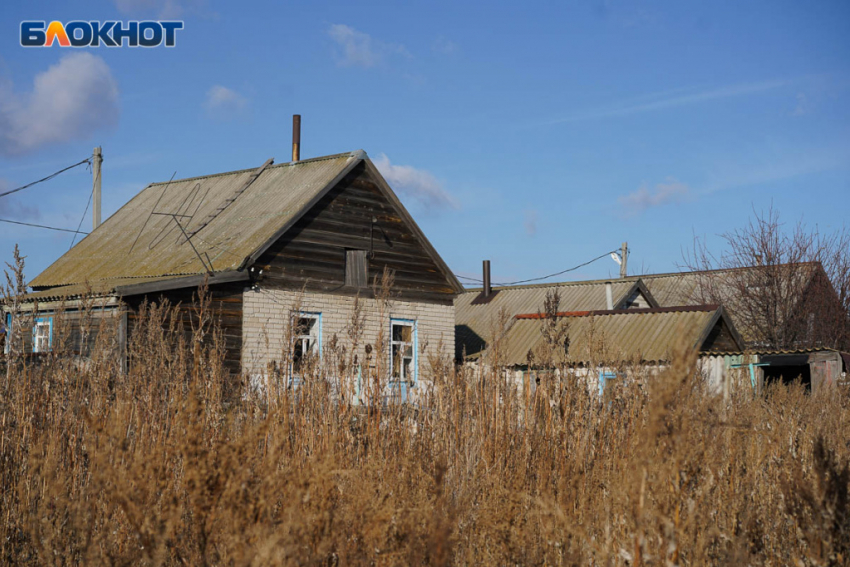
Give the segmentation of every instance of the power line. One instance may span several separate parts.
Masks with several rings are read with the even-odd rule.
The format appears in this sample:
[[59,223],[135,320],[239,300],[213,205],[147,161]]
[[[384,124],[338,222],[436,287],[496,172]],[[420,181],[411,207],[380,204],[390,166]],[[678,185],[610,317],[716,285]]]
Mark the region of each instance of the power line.
[[[87,212],[92,201],[94,191],[94,187],[97,181],[95,178],[86,207],[78,225],[77,231],[78,233],[87,214]],[[69,250],[74,246],[76,238],[76,234],[75,234],[70,245]],[[100,170],[98,170],[98,178],[100,175]]]
[[[620,249],[615,249],[574,267],[541,277],[504,283],[493,283],[494,286],[510,286],[539,281],[547,279],[577,270],[601,259],[609,255],[618,251]],[[457,277],[483,284],[483,280],[459,275],[455,274]]]
[[58,231],[75,233],[84,234],[88,234],[88,233],[70,229],[60,228],[37,224],[0,218],[0,222],[27,226],[32,227],[47,229]]
[[38,184],[49,180],[64,172],[79,166],[85,163],[90,163],[91,159],[90,157],[56,172],[43,178],[20,187],[0,193],[0,197],[2,197],[18,192]]
[[[76,232],[78,233],[85,218],[93,197],[94,188],[92,188],[86,207],[80,221]],[[75,234],[70,245],[69,250],[74,247],[76,236]]]

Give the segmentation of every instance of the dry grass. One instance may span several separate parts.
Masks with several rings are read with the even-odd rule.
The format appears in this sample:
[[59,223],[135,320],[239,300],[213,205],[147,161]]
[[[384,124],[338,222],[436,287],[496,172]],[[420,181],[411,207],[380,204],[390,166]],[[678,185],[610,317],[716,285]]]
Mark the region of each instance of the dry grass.
[[319,369],[295,395],[284,387],[228,400],[215,325],[205,314],[188,341],[177,325],[168,329],[169,307],[147,307],[129,342],[130,370],[123,374],[112,356],[108,329],[100,331],[92,360],[84,364],[63,356],[60,348],[39,361],[13,361],[0,388],[0,550],[5,564],[262,565],[289,564],[419,564],[686,565],[707,564],[838,565],[850,562],[850,515],[848,511],[850,402],[846,393],[808,396],[798,387],[774,389],[762,397],[734,396],[728,404],[705,394],[691,357],[683,352],[662,375],[646,379],[647,387],[617,386],[603,404],[586,387],[545,374],[534,396],[523,396],[497,375],[456,370],[444,360],[430,360],[438,371],[432,392],[412,411],[376,407],[367,412],[336,395],[329,371]]

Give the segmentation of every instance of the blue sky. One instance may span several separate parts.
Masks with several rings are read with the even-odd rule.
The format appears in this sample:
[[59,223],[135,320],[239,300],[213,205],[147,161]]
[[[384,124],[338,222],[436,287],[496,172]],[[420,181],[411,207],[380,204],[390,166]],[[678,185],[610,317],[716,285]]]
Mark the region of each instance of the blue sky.
[[[84,2],[5,2],[0,11],[0,189],[17,187],[85,158],[96,144],[104,147],[103,212],[106,218],[150,182],[258,166],[269,157],[289,161],[292,113],[303,114],[302,158],[364,148],[386,175],[438,251],[458,275],[479,276],[481,259],[492,259],[494,282],[537,277],[576,265],[630,242],[630,272],[674,272],[696,234],[720,252],[719,234],[745,224],[753,212],[773,205],[783,217],[833,231],[845,222],[850,186],[850,5],[845,2],[582,2],[520,3],[404,2],[334,3],[224,2],[220,0],[107,0]],[[55,20],[183,19],[175,49],[21,48],[18,42],[21,19]],[[0,216],[72,229],[80,222],[91,187],[91,175],[82,167],[0,201]],[[0,223],[0,254],[7,260],[16,241],[26,256],[30,279],[68,249],[72,235]],[[570,275],[570,280],[616,275],[618,266],[606,258]]]

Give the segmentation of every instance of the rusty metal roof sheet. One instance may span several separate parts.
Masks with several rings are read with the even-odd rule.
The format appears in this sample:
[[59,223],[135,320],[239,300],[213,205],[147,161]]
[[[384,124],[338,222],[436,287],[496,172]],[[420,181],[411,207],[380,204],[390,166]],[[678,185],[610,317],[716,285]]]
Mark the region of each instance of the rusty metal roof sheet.
[[[571,282],[504,287],[492,287],[495,294],[489,302],[477,305],[474,301],[479,295],[482,289],[470,289],[455,298],[456,343],[457,357],[468,356],[481,351],[492,336],[497,324],[498,315],[503,308],[508,319],[520,313],[535,313],[544,309],[544,302],[547,292],[553,290],[558,292],[560,296],[558,311],[601,310],[607,307],[605,284],[610,282],[612,286],[613,305],[620,308],[639,286],[638,279],[615,279],[578,282]],[[654,300],[649,298],[649,305],[655,305]]]
[[[582,313],[556,318],[557,324],[566,326],[567,347],[563,349],[563,361],[572,363],[637,361],[660,362],[669,360],[674,347],[682,342],[695,348],[699,347],[722,316],[722,309],[716,306],[691,307],[685,308],[674,308],[619,310]],[[510,366],[524,366],[528,364],[530,351],[534,360],[541,360],[541,349],[548,348],[542,333],[544,320],[536,316],[517,316],[499,343],[503,363]]]
[[[367,155],[359,151],[267,167],[252,181],[256,168],[149,185],[113,215],[32,281],[32,287],[50,287],[89,283],[98,288],[115,287],[118,279],[143,278],[153,280],[203,274],[206,270],[191,245],[211,264],[215,273],[241,270],[249,257],[266,245],[286,226],[298,218],[318,197]],[[188,234],[198,230],[188,244],[174,217],[167,215],[174,215]],[[78,289],[67,288],[68,292],[78,293]]]

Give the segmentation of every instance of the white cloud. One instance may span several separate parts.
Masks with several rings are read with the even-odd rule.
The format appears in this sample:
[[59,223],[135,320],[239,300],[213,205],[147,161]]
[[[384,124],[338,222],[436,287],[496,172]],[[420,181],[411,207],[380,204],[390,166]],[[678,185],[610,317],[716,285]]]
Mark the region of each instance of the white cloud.
[[119,93],[117,84],[108,66],[101,58],[86,52],[79,52],[66,55],[57,63],[35,77],[32,91],[25,94],[16,94],[10,83],[0,86],[0,153],[8,155],[32,151],[44,146],[89,137],[97,131],[117,125],[119,116],[118,97]]
[[674,178],[668,177],[665,183],[658,183],[651,189],[644,184],[635,191],[626,195],[618,197],[618,201],[627,216],[632,216],[640,213],[649,208],[672,203],[680,203],[691,199],[693,195],[691,188],[686,184],[680,182]]
[[229,118],[243,111],[246,107],[248,102],[246,98],[235,91],[226,87],[219,85],[215,85],[207,91],[204,105],[210,115],[220,118]]
[[370,35],[343,24],[332,24],[327,32],[340,49],[337,55],[338,64],[342,66],[357,66],[367,68],[373,67],[383,62],[388,56],[395,55],[410,57],[409,53],[404,46],[386,43],[373,39]]
[[558,123],[571,122],[637,114],[702,103],[715,100],[750,95],[771,90],[787,85],[788,81],[777,80],[752,83],[739,84],[699,91],[692,89],[677,89],[673,91],[645,97],[643,102],[632,100],[588,110],[551,121],[551,123]]
[[383,152],[373,162],[392,188],[401,195],[410,197],[418,202],[424,208],[431,211],[451,209],[458,209],[459,205],[451,195],[447,193],[440,182],[429,172],[406,165],[393,165]]
[[538,225],[538,211],[531,209],[525,211],[524,227],[527,235],[529,236],[533,236],[536,234]]

